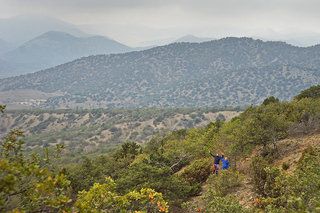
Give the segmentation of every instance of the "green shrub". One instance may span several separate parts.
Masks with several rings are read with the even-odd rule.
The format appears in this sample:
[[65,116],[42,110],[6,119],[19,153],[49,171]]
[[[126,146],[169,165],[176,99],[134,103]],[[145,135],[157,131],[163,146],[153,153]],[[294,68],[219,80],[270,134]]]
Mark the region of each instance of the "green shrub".
[[314,148],[309,144],[308,144],[307,148],[305,148],[302,152],[302,154],[298,161],[298,164],[302,163],[303,160],[306,154],[308,153],[312,155],[316,155]]
[[272,167],[268,166],[268,162],[267,159],[266,159],[261,156],[257,156],[259,157],[252,158],[252,161],[250,165],[251,169],[251,176],[253,180],[254,186],[254,191],[259,195],[263,197],[269,197],[274,198],[279,196],[280,192],[277,186],[276,185],[276,178],[280,175],[281,171],[277,166]]
[[184,179],[192,185],[198,183],[202,183],[206,181],[209,176],[211,172],[211,162],[209,158],[205,159],[196,160],[192,165],[191,165],[187,167],[180,173],[180,177],[183,179]]
[[288,170],[290,166],[290,165],[285,162],[283,162],[282,167],[283,170]]
[[[260,156],[252,158],[251,165],[250,163],[251,172],[250,174],[252,178],[254,186],[254,191],[259,195],[263,197],[267,197],[270,194],[274,194],[273,192],[269,192],[273,190],[270,188],[274,182],[275,182],[275,178],[279,172],[280,171],[278,167],[276,168],[278,169],[266,169],[268,166],[268,161],[267,159],[262,157],[263,156]],[[270,186],[269,187],[269,188],[265,188],[266,185]]]
[[[280,171],[279,175],[275,179],[274,186],[271,187],[276,193],[274,197],[269,197],[261,200],[260,204],[257,210],[265,212],[319,212],[320,208],[320,162],[320,157],[319,153],[317,149],[310,147],[312,148],[307,148],[305,153],[299,164],[298,162],[297,168],[291,173],[283,171]],[[271,171],[266,170],[267,173],[276,173]]]
[[212,188],[214,189],[217,195],[222,196],[226,196],[230,190],[231,189],[238,186],[241,186],[244,178],[244,175],[242,174],[238,171],[235,171],[230,169],[228,170],[222,170],[219,172],[219,176],[211,175],[208,179],[207,181],[211,187]]
[[264,194],[265,197],[275,198],[279,197],[281,193],[280,188],[276,185],[279,183],[276,183],[276,178],[280,176],[281,171],[278,166],[274,166],[272,167],[267,167],[264,169],[266,173],[266,177],[263,194]]
[[182,207],[189,212],[197,212],[216,213],[216,212],[223,213],[230,213],[228,212],[242,213],[249,212],[246,208],[242,206],[236,198],[236,197],[237,196],[228,194],[227,196],[223,197],[221,197],[215,193],[215,191],[211,189],[209,189],[208,194],[200,197],[203,201],[205,205],[200,207],[197,202],[196,204],[191,206],[191,202],[186,202],[182,204]]

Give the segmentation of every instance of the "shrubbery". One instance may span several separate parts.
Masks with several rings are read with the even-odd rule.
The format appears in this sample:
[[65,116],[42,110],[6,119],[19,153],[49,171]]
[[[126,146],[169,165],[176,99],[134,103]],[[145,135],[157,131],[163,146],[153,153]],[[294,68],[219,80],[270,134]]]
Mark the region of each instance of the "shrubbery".
[[274,197],[272,198],[279,196],[279,192],[275,190],[274,183],[275,185],[275,179],[280,173],[280,169],[277,167],[269,167],[269,163],[267,159],[266,159],[261,156],[256,157],[252,158],[250,166],[251,170],[251,175],[254,185],[254,190],[258,195],[266,198],[267,197]]
[[210,159],[208,158],[209,159],[204,159],[196,160],[192,165],[188,166],[181,172],[179,176],[183,179],[185,180],[192,185],[192,184],[201,183],[205,182],[211,173],[211,164],[212,166]]
[[234,188],[242,185],[243,180],[245,176],[238,171],[234,171],[234,170],[229,169],[227,170],[223,170],[219,171],[219,175],[218,176],[214,175],[211,175],[207,181],[207,182],[210,186],[210,188],[213,188],[218,196],[224,197],[225,196],[230,192],[230,190]]
[[197,212],[216,213],[216,212],[223,213],[228,213],[232,212],[239,213],[249,212],[247,209],[242,206],[236,198],[235,195],[228,194],[227,196],[223,197],[222,197],[215,193],[215,191],[211,189],[209,189],[208,194],[200,197],[201,201],[202,199],[204,203],[204,205],[199,206],[197,202],[193,205],[192,206],[190,202],[185,202],[182,206],[182,207],[190,212]]

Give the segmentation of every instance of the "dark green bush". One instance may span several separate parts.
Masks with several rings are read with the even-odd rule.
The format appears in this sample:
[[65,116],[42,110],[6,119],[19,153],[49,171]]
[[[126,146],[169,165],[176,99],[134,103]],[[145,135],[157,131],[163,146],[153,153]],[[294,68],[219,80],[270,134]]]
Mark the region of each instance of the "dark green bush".
[[282,167],[283,170],[288,170],[290,166],[290,165],[285,162],[283,162]]
[[192,164],[184,169],[183,172],[180,173],[180,177],[183,179],[184,179],[192,185],[197,183],[201,183],[205,182],[211,173],[211,162],[209,158],[207,159],[203,159],[197,160]]

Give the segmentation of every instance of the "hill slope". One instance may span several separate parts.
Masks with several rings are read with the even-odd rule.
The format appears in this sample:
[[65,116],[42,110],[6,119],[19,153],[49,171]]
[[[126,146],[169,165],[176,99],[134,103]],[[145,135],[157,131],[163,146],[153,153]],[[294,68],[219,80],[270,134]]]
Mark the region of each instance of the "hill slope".
[[[114,107],[168,107],[241,105],[260,104],[265,98],[273,95],[278,97],[282,100],[290,100],[300,91],[318,83],[320,70],[320,45],[306,48],[295,47],[282,42],[265,42],[248,38],[227,38],[203,43],[176,43],[147,50],[122,54],[90,56],[46,70],[23,76],[0,80],[0,92],[3,94],[9,91],[22,91],[28,89],[40,91],[48,94],[62,92],[64,96],[48,99],[46,103],[46,108],[85,108]],[[0,99],[0,103],[4,103],[4,96]],[[284,88],[289,92],[282,92]]]
[[211,122],[215,122],[217,118],[229,121],[233,117],[239,115],[239,109],[233,108],[226,108],[222,109],[216,108],[186,108],[180,109],[104,109],[82,110],[48,110],[8,111],[4,114],[0,114],[0,138],[4,138],[10,129],[20,129],[24,131],[26,136],[26,146],[30,148],[37,146],[49,146],[55,143],[60,143],[69,144],[71,149],[80,147],[82,151],[91,150],[98,148],[114,148],[118,145],[127,141],[134,141],[142,144],[151,139],[155,134],[160,132],[165,129],[171,132],[180,129],[186,129],[198,126],[204,126]]

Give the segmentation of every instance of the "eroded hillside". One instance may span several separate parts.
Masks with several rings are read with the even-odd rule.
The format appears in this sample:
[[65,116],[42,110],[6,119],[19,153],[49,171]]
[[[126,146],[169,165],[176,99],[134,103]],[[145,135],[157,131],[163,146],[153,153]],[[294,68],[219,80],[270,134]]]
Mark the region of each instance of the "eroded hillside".
[[4,137],[10,129],[19,129],[25,132],[26,147],[50,147],[57,143],[68,145],[68,149],[78,148],[82,151],[91,151],[97,148],[115,148],[120,144],[127,141],[134,141],[138,143],[143,144],[156,134],[163,131],[167,131],[171,132],[180,129],[194,128],[198,126],[204,126],[213,121],[214,122],[218,119],[228,121],[240,113],[239,109],[231,108],[227,111],[219,111],[218,108],[188,108],[184,109],[108,109],[86,110],[61,110],[45,111],[39,110],[13,111],[9,111],[0,116],[0,125],[1,137]]

